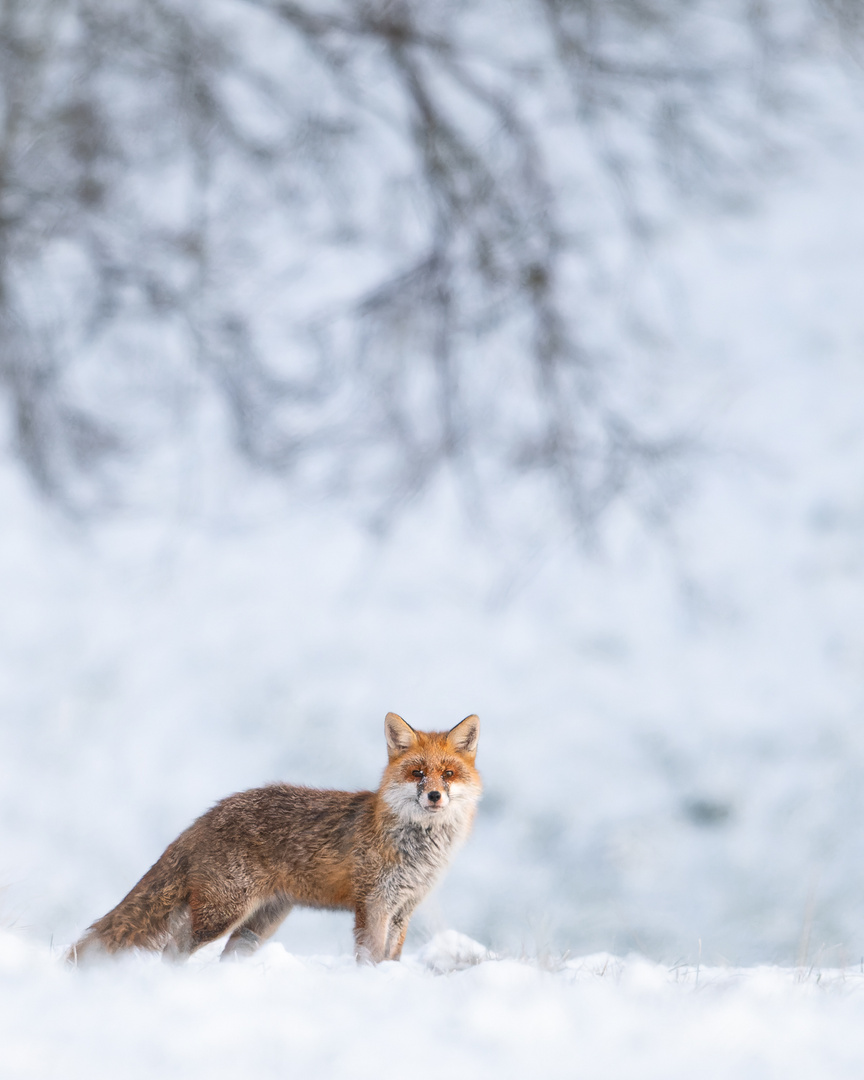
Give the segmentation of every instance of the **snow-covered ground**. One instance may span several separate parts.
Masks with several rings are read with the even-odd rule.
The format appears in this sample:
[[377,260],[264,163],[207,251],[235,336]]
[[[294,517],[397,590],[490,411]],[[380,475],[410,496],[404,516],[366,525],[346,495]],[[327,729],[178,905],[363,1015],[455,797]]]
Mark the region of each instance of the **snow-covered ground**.
[[864,1018],[864,973],[826,969],[667,967],[636,956],[623,959],[601,954],[544,964],[486,956],[484,948],[457,934],[442,934],[402,963],[360,968],[347,956],[297,958],[274,942],[246,963],[219,964],[211,951],[178,970],[147,957],[86,971],[64,971],[47,953],[7,933],[0,936],[0,1073],[4,1079],[185,1076],[346,1076],[384,1080],[419,1073],[461,1078],[530,1076],[614,1080],[675,1080],[679,1078],[860,1077],[864,1062],[860,1031]]

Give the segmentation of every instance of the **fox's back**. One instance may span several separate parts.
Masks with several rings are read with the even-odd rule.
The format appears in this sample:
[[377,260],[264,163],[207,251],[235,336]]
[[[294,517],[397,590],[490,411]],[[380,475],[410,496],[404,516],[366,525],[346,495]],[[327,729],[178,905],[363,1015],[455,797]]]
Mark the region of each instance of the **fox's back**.
[[351,908],[355,900],[355,882],[359,863],[374,841],[374,791],[349,792],[317,789],[280,783],[231,795],[217,803],[178,838],[177,845],[187,850],[194,869],[190,875],[221,876],[228,873],[246,883],[252,891],[282,892],[301,905]]

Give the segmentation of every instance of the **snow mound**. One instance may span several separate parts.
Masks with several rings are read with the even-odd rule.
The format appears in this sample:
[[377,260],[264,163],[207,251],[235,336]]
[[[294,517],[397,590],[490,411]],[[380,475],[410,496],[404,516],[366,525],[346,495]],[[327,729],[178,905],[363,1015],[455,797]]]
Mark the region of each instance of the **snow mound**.
[[445,974],[471,967],[488,960],[497,958],[486,947],[467,936],[451,929],[437,934],[419,951],[418,958],[427,968],[437,974]]

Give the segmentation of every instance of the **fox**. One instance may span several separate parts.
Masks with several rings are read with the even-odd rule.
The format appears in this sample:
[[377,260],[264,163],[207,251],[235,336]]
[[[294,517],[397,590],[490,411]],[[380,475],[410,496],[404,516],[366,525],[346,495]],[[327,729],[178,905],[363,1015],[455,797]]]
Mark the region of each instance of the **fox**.
[[419,732],[392,711],[384,718],[388,761],[377,790],[349,792],[278,783],[229,795],[199,817],[172,843],[119,904],[90,926],[65,957],[72,964],[134,948],[159,952],[165,960],[183,961],[203,946],[229,934],[221,960],[253,954],[275,932],[294,906],[354,912],[355,957],[360,964],[399,960],[411,916],[469,834],[483,787],[475,765],[480,719],[473,713],[446,732]]

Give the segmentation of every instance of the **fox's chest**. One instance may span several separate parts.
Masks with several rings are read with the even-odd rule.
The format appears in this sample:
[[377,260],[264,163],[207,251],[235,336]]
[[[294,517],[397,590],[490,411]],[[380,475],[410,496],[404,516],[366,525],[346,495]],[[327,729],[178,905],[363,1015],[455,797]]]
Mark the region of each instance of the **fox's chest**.
[[399,834],[396,845],[397,859],[387,872],[389,891],[406,896],[421,896],[427,892],[448,864],[455,849],[461,839],[455,829],[440,826],[436,828],[408,827]]

